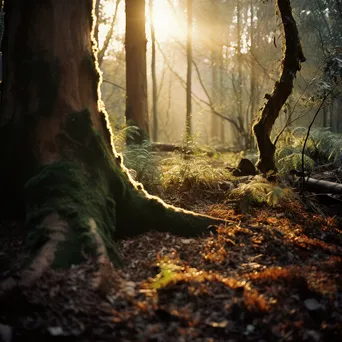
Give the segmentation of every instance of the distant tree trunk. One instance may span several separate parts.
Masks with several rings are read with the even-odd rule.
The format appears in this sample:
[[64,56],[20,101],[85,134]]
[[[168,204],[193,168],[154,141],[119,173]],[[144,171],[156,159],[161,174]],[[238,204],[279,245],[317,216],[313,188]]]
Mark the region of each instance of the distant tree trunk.
[[[108,48],[114,32],[114,28],[118,12],[119,7],[121,0],[117,0],[116,3],[115,8],[112,19],[111,20],[110,27],[107,33],[102,47],[98,52],[98,62],[101,67],[101,65],[103,61],[103,59]],[[98,25],[96,25],[97,29],[97,39],[97,43],[98,41]],[[95,28],[95,32],[96,34],[96,30]],[[97,7],[97,2],[96,5]]]
[[[218,20],[218,14],[219,16],[217,5],[215,2],[212,6],[213,9],[212,14],[213,21],[212,21],[210,26],[211,34],[210,44],[211,46],[211,63],[212,85],[212,103],[214,108],[217,107],[218,103],[219,84],[218,83],[219,79],[218,78],[219,57],[219,52],[218,33],[219,35],[217,22]],[[219,122],[220,118],[213,112],[211,114],[211,139],[214,139],[214,142],[217,142],[219,135]]]
[[254,20],[253,22],[254,14],[254,1],[256,0],[251,0],[250,3],[250,14],[251,18],[250,33],[250,45],[251,59],[250,82],[250,113],[247,128],[248,126],[248,132],[250,132],[250,137],[248,145],[249,148],[251,148],[253,144],[253,136],[251,127],[255,113],[256,101],[256,81],[255,62],[254,58],[255,54],[255,37]]
[[282,61],[282,72],[279,80],[275,85],[272,94],[265,94],[267,101],[261,110],[257,121],[253,127],[254,134],[257,141],[259,155],[259,159],[256,166],[263,173],[267,173],[270,171],[276,171],[274,156],[275,152],[275,146],[270,137],[272,129],[282,107],[291,93],[293,88],[293,84],[296,73],[300,70],[301,64],[305,59],[302,49],[295,20],[293,18],[291,5],[289,0],[276,0],[276,7],[280,14],[283,28],[283,42],[284,53]]
[[[220,108],[224,108],[225,91],[224,88],[224,73],[225,75],[224,68],[223,52],[221,48],[220,57],[220,70],[219,74],[220,78],[219,97]],[[220,139],[222,144],[226,143],[225,142],[225,124],[226,120],[225,120],[222,118],[221,117],[220,124]],[[221,45],[222,48],[223,44],[223,42]]]
[[126,96],[126,123],[130,126],[138,126],[140,135],[129,136],[127,140],[127,144],[141,144],[149,135],[148,105],[147,96],[146,54],[145,14],[145,0],[126,0],[126,35],[125,39],[126,55],[126,87],[127,91]]
[[98,44],[99,40],[99,26],[100,8],[100,4],[101,0],[94,0],[95,2],[94,12],[96,19],[95,27],[94,28],[94,32],[93,34],[95,39]]
[[244,124],[247,118],[243,118],[243,110],[242,87],[242,48],[241,44],[242,38],[241,17],[241,0],[237,0],[237,39],[237,57],[238,71],[237,94],[237,114],[238,120],[241,130],[240,134],[242,134],[243,142],[243,146],[247,147],[246,146],[246,133],[244,129]]
[[155,142],[158,141],[158,94],[156,74],[156,46],[155,29],[153,17],[154,10],[153,9],[154,4],[154,0],[150,0],[149,5],[150,20],[151,36],[151,62],[152,84],[152,102],[153,124],[153,133],[152,137]]
[[186,49],[187,57],[187,68],[186,91],[186,140],[189,141],[192,136],[192,26],[193,22],[192,13],[192,0],[187,0],[187,51]]
[[[116,248],[115,239],[149,230],[171,231],[183,235],[196,235],[206,231],[208,226],[219,221],[205,216],[198,215],[168,206],[158,198],[148,195],[141,185],[134,183],[122,164],[121,157],[115,153],[108,118],[103,108],[99,108],[100,103],[99,76],[91,31],[93,22],[92,0],[75,1],[65,0],[30,0],[12,0],[5,3],[6,19],[6,29],[3,45],[5,63],[3,99],[0,115],[0,189],[4,200],[0,208],[1,217],[11,214],[17,218],[21,215],[25,217],[26,227],[30,232],[31,263],[23,271],[18,285],[30,285],[50,267],[69,267],[82,262],[89,257],[101,265],[107,258],[120,265],[120,254]],[[14,278],[0,282],[0,295],[11,286],[18,284]]]

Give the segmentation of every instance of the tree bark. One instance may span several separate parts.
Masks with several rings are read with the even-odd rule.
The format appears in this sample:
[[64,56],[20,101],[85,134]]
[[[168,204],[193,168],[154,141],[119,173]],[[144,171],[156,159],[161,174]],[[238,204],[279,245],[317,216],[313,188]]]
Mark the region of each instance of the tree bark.
[[247,147],[246,146],[247,140],[247,135],[244,126],[244,124],[247,118],[243,118],[243,97],[242,90],[243,86],[242,77],[242,62],[243,64],[242,48],[241,44],[242,40],[242,7],[241,0],[237,0],[236,10],[237,14],[237,53],[238,82],[237,83],[237,118],[241,130],[239,133],[243,135],[243,146]]
[[[2,161],[0,165],[0,190],[8,205],[0,208],[2,214],[10,208],[17,209],[11,214],[25,217],[26,226],[30,233],[30,246],[33,253],[30,265],[23,272],[18,284],[32,284],[48,267],[65,267],[82,262],[87,257],[92,257],[99,263],[109,258],[117,265],[121,264],[120,254],[116,247],[115,239],[136,234],[149,230],[168,231],[184,236],[198,235],[208,231],[208,227],[221,221],[205,216],[196,214],[167,205],[158,198],[148,195],[141,185],[133,181],[115,150],[108,118],[100,100],[100,76],[95,51],[95,41],[92,37],[93,19],[92,0],[68,1],[12,0],[5,3],[6,29],[3,47],[5,65],[3,99],[0,116],[0,153]],[[0,293],[13,281],[0,283]]]
[[126,0],[126,34],[125,38],[126,56],[126,86],[127,90],[126,97],[126,124],[132,126],[137,126],[139,129],[139,135],[134,135],[134,137],[128,137],[127,144],[141,144],[144,140],[148,139],[149,133],[148,107],[147,94],[146,56],[146,44],[145,21],[145,0]]
[[[250,113],[249,118],[247,124],[248,132],[252,133],[252,124],[255,113],[256,101],[256,74],[255,61],[253,56],[255,56],[255,24],[253,19],[255,14],[254,7],[254,0],[250,0],[250,15],[251,19],[250,28],[250,50],[251,56],[250,79]],[[249,149],[253,147],[253,135],[251,133],[248,141],[247,145]]]
[[[219,96],[219,100],[221,111],[225,106],[225,96],[224,77],[224,67],[223,52],[221,48],[220,59],[220,66],[219,79],[220,83]],[[221,118],[220,119],[220,136],[221,144],[225,146],[225,120]],[[221,40],[221,47],[223,46],[223,42]]]
[[272,94],[265,94],[267,101],[261,110],[258,118],[253,127],[253,131],[257,141],[259,155],[259,159],[256,166],[261,172],[265,174],[271,171],[276,171],[274,156],[275,152],[275,146],[270,137],[272,129],[282,107],[291,93],[293,88],[294,79],[302,64],[305,60],[300,41],[296,24],[292,14],[292,10],[290,0],[276,0],[276,7],[279,11],[281,18],[283,30],[283,50],[282,69],[280,79],[275,85]]
[[192,9],[192,0],[188,0],[187,3],[187,46],[186,50],[187,58],[187,67],[186,90],[186,140],[189,141],[192,136],[192,61],[192,25],[193,21],[192,14],[193,16]]
[[152,85],[152,102],[153,124],[153,138],[154,142],[158,141],[158,91],[157,87],[156,64],[156,44],[155,29],[153,17],[154,9],[154,0],[150,0],[149,5],[150,20],[151,38],[151,63]]
[[219,14],[217,5],[215,2],[212,6],[212,16],[213,20],[210,26],[211,34],[210,44],[211,46],[211,60],[212,96],[212,100],[213,106],[211,116],[211,138],[214,144],[218,142],[219,136],[219,127],[220,119],[213,111],[214,108],[218,106],[219,81],[218,76],[218,69],[220,62],[220,48],[218,40],[219,35],[218,26],[217,22]]

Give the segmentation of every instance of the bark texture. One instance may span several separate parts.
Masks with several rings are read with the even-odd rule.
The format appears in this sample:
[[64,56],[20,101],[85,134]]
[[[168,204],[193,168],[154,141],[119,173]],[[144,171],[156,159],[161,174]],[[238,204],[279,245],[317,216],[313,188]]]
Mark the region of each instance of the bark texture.
[[[150,230],[168,231],[185,236],[196,235],[206,232],[209,225],[221,223],[215,219],[174,208],[165,204],[158,198],[148,195],[141,185],[133,181],[122,164],[121,156],[116,154],[112,141],[110,126],[105,111],[101,107],[99,88],[100,77],[91,33],[94,23],[92,0],[47,0],[43,1],[7,0],[6,5],[6,33],[3,46],[5,64],[3,99],[1,108],[0,151],[2,162],[0,166],[0,187],[7,204],[0,209],[8,213],[8,208],[15,208],[15,215],[22,214],[25,218],[27,228],[30,232],[30,247],[33,252],[31,264],[23,272],[18,284],[30,284],[49,267],[65,267],[82,262],[89,256],[100,263],[107,257],[120,266],[121,260],[115,242],[117,238]],[[12,283],[14,279],[0,283],[0,293]]]
[[132,144],[141,144],[143,140],[147,139],[149,134],[148,108],[147,93],[146,57],[146,45],[145,20],[145,0],[126,0],[126,34],[125,38],[126,56],[126,124],[137,126],[140,134],[133,137],[128,138],[127,143]]
[[149,3],[150,26],[151,32],[151,64],[152,86],[152,106],[153,128],[153,133],[152,137],[154,142],[158,141],[158,94],[157,83],[156,60],[156,46],[155,27],[153,18],[154,10],[154,0],[150,0]]
[[292,14],[292,10],[290,0],[276,0],[276,7],[281,17],[283,32],[283,48],[284,52],[282,62],[282,69],[280,79],[275,85],[272,94],[265,94],[267,101],[261,111],[253,127],[253,131],[257,141],[259,155],[259,159],[256,165],[260,172],[265,173],[272,171],[276,171],[274,156],[275,152],[275,146],[270,137],[272,129],[282,107],[291,93],[292,92],[294,80],[297,72],[301,67],[301,63],[305,60],[300,41],[296,24]]
[[[212,95],[213,109],[218,107],[219,101],[219,96],[218,98],[219,90],[219,67],[221,55],[222,55],[220,43],[218,41],[219,34],[217,21],[219,16],[217,4],[216,3],[211,6],[213,6],[212,17],[214,19],[211,23],[211,28],[210,26],[211,34],[211,58],[212,66],[211,64],[212,87]],[[211,115],[210,130],[210,135],[214,143],[217,143],[219,139],[219,128],[220,118],[212,111]]]
[[192,136],[192,64],[193,60],[192,55],[192,33],[193,17],[192,19],[193,14],[192,5],[193,5],[192,0],[187,0],[187,42],[186,46],[187,64],[186,92],[186,140],[189,141]]

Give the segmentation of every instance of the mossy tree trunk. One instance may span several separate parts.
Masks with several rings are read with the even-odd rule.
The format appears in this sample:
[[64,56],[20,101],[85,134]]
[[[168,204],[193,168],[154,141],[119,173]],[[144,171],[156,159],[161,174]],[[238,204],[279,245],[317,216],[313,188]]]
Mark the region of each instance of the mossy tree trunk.
[[[0,150],[1,156],[0,172],[1,192],[8,205],[0,208],[8,212],[8,208],[15,208],[13,215],[23,215],[30,234],[31,249],[35,252],[29,265],[24,271],[19,283],[30,284],[49,267],[67,267],[91,257],[100,262],[105,259],[110,259],[118,265],[122,262],[114,241],[118,238],[150,230],[167,231],[186,236],[198,235],[206,231],[211,224],[218,224],[218,220],[167,206],[160,199],[148,195],[141,185],[133,182],[123,166],[119,155],[115,153],[108,119],[99,99],[99,83],[100,79],[91,32],[94,22],[92,0],[47,0],[43,1],[7,0],[5,4],[6,18],[6,32],[3,43],[5,73],[4,77],[3,102],[1,106]],[[0,293],[9,283],[0,283]]]
[[127,144],[141,144],[143,140],[147,139],[149,135],[148,100],[147,99],[147,78],[146,55],[146,46],[145,17],[145,0],[126,0],[126,33],[125,37],[126,59],[126,123],[131,126],[133,125],[139,127],[139,135],[127,138]]
[[253,127],[253,131],[256,138],[259,154],[259,159],[257,163],[257,168],[263,173],[267,173],[270,171],[276,171],[276,167],[274,158],[275,152],[275,146],[270,137],[273,125],[278,117],[279,113],[292,91],[295,77],[305,59],[302,49],[296,24],[292,14],[292,10],[290,0],[276,0],[276,8],[281,17],[283,29],[283,48],[284,52],[282,62],[282,72],[279,80],[275,85],[272,94],[266,94],[267,101],[261,110],[256,122]]

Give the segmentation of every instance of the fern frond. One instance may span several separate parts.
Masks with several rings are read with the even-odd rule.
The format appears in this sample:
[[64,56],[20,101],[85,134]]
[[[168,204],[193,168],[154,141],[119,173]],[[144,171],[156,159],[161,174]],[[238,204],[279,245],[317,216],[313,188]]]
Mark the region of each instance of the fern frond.
[[[301,169],[302,165],[302,152],[297,152],[286,156],[278,160],[276,164],[280,174],[288,174],[291,170],[295,169],[297,170]],[[315,164],[314,160],[309,157],[305,154],[304,157],[305,170],[310,171],[314,168]]]
[[266,204],[270,206],[275,207],[280,205],[286,201],[289,201],[293,199],[294,194],[292,190],[288,188],[283,188],[279,186],[269,182],[265,179],[259,176],[255,176],[251,182],[247,184],[240,184],[237,188],[232,190],[229,197],[231,199],[239,202],[240,208],[244,211],[248,211],[251,206],[257,204]]
[[113,137],[115,147],[118,152],[123,152],[126,146],[126,142],[127,138],[131,138],[132,139],[132,141],[135,136],[140,134],[139,132],[139,128],[136,126],[125,126],[120,129],[116,131],[115,130],[114,139]]

